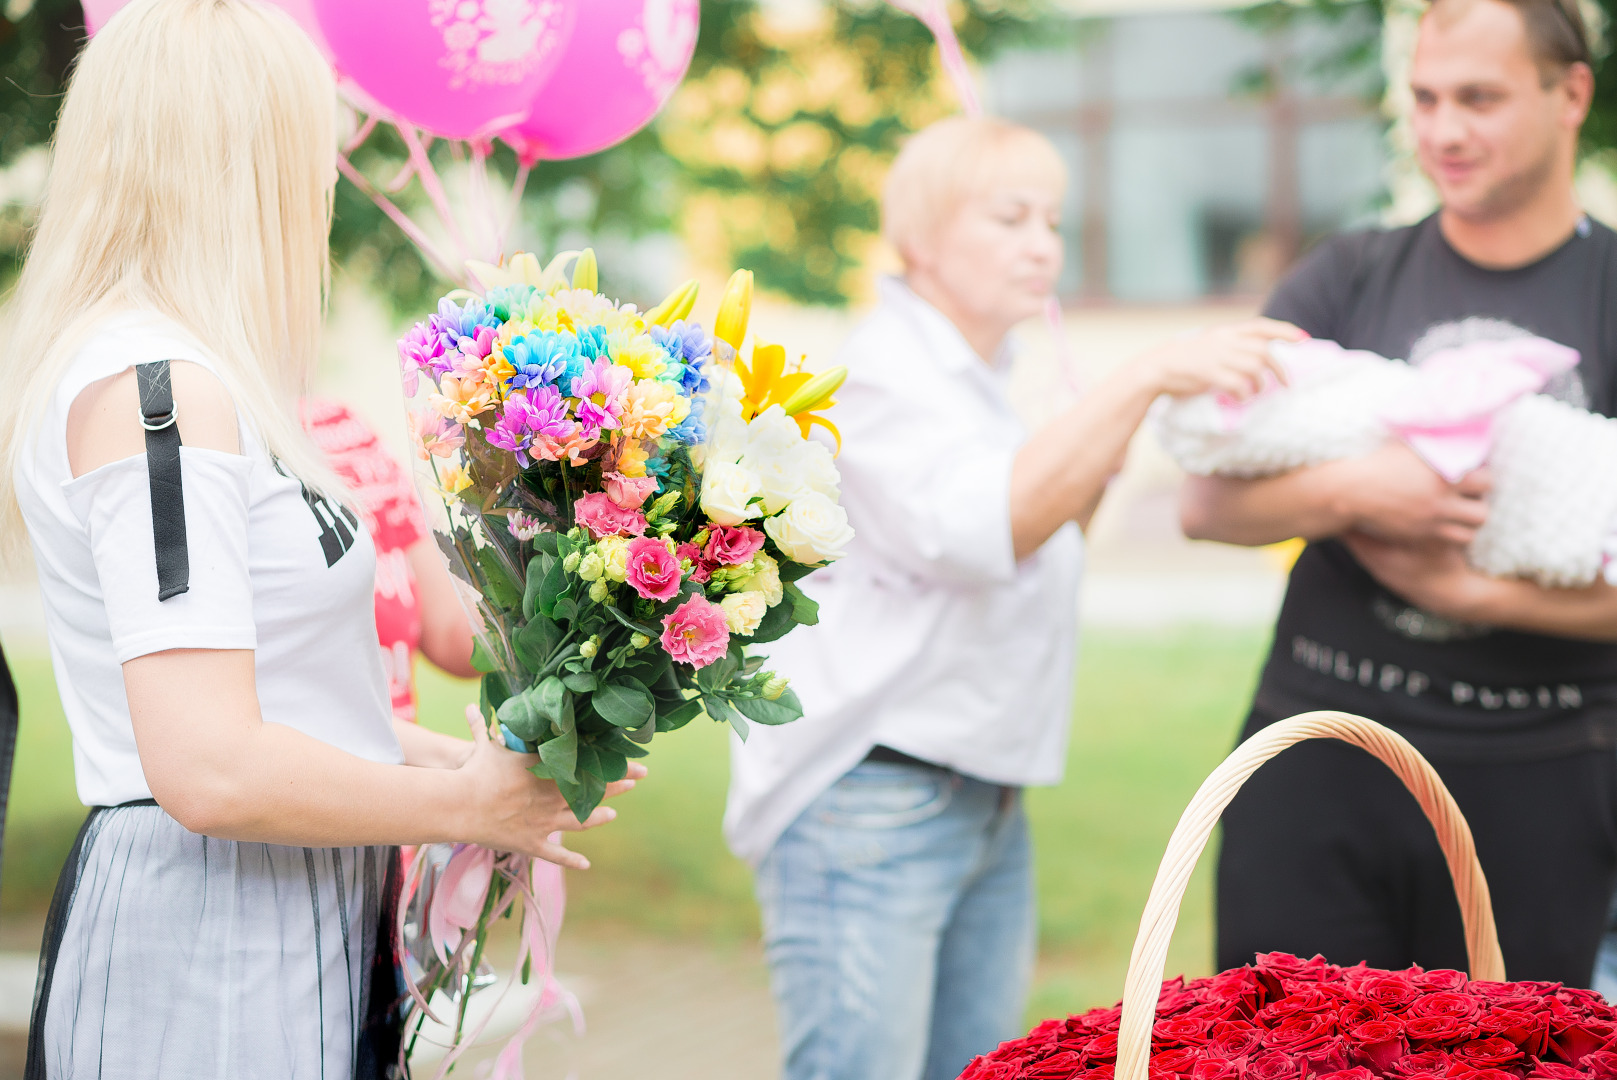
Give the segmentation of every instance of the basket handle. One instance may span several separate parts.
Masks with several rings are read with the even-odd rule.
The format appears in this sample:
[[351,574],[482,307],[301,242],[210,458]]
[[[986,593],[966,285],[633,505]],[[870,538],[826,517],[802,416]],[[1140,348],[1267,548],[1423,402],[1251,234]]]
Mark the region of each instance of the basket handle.
[[1257,768],[1290,746],[1312,738],[1337,738],[1368,751],[1391,768],[1415,797],[1434,827],[1454,882],[1464,926],[1472,978],[1503,982],[1505,969],[1495,927],[1489,890],[1477,857],[1471,832],[1456,803],[1433,768],[1405,738],[1366,718],[1338,712],[1318,711],[1302,714],[1267,727],[1239,746],[1204,782],[1184,812],[1171,837],[1145,907],[1129,965],[1122,1002],[1116,1080],[1147,1080],[1151,1036],[1169,944],[1189,878],[1222,812]]

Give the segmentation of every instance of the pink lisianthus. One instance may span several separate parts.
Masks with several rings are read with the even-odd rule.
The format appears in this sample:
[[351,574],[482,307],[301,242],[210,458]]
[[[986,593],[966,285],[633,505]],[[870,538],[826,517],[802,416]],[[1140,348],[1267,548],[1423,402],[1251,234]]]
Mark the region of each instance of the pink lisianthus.
[[656,492],[660,482],[654,477],[626,477],[619,473],[613,472],[606,475],[606,494],[616,504],[626,510],[638,510],[650,496]]
[[447,457],[464,444],[465,438],[462,426],[451,421],[434,410],[422,409],[413,414],[413,423],[417,439],[417,456],[425,461],[428,456]]
[[661,645],[674,661],[689,664],[696,668],[704,667],[725,655],[729,646],[729,633],[723,609],[700,596],[693,596],[662,620],[664,631],[660,639]]
[[710,581],[713,567],[705,559],[701,550],[694,543],[686,542],[678,546],[675,553],[676,557],[682,561],[689,560],[691,564],[689,575],[692,581],[704,585]]
[[612,501],[604,492],[591,492],[577,500],[574,507],[575,522],[588,530],[593,538],[597,540],[610,535],[643,535],[646,527],[645,516],[638,511],[624,509]]
[[763,546],[765,537],[760,531],[744,526],[728,526],[709,524],[709,537],[704,554],[705,558],[709,563],[721,566],[746,564],[751,561],[753,557]]
[[680,562],[661,539],[644,537],[629,542],[624,580],[642,597],[660,602],[672,599],[678,592],[682,576]]

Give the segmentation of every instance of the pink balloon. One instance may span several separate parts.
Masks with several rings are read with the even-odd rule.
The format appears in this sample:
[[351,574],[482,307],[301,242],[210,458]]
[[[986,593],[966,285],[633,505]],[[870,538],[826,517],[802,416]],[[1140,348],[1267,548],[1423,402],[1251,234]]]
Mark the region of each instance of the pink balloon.
[[658,113],[686,73],[694,53],[699,25],[699,0],[589,0],[579,11],[577,24],[558,67],[533,102],[528,118],[500,135],[529,164],[540,159],[565,159],[596,153],[626,139],[647,124]]
[[462,139],[487,137],[525,117],[534,98],[560,60],[580,7],[600,0],[310,0],[339,74],[394,116],[443,138]]
[[[263,1],[286,12],[311,38],[323,54],[330,60],[331,51],[320,31],[314,12],[312,0],[265,0]],[[88,34],[93,35],[119,10],[127,4],[130,0],[82,0]]]

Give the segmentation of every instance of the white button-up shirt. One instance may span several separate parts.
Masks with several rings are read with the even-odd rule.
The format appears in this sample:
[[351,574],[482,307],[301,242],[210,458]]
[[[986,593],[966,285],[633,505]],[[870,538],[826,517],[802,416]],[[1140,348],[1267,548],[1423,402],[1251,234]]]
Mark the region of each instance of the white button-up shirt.
[[802,581],[805,591],[820,604],[820,621],[767,646],[768,667],[791,678],[806,714],[782,728],[753,725],[747,742],[734,739],[725,832],[733,851],[755,865],[806,807],[879,744],[989,782],[1015,786],[1057,784],[1063,775],[1076,651],[1077,596],[1082,560],[1082,534],[1071,522],[1021,562],[1014,555],[1010,516],[1010,482],[1014,456],[1029,436],[1006,397],[1007,354],[988,366],[947,318],[895,278],[881,282],[881,303],[846,342],[838,359],[850,372],[830,417],[842,432],[842,501],[856,534],[847,557]]

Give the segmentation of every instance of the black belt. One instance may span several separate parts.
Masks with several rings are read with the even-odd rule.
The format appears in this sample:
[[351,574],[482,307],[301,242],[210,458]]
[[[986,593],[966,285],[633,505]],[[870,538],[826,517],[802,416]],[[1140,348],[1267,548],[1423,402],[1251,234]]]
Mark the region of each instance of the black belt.
[[946,767],[916,757],[902,752],[887,746],[878,744],[871,749],[864,760],[871,762],[912,765],[933,769],[947,771]]

